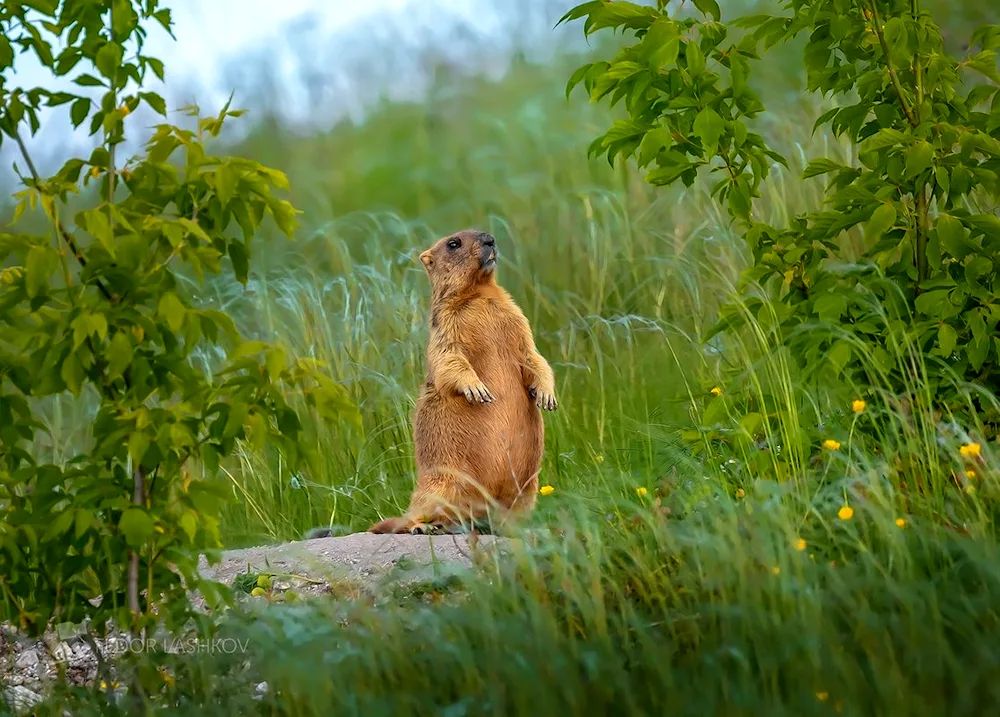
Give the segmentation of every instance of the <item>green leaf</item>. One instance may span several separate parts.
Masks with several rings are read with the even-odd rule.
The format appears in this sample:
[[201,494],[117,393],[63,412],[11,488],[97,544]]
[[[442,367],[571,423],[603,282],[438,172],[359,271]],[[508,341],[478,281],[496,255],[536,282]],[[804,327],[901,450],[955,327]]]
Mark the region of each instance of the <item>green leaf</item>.
[[237,240],[232,240],[228,246],[228,251],[233,267],[234,274],[239,282],[244,285],[247,283],[249,271],[249,259],[247,251],[243,243]]
[[220,457],[218,451],[211,444],[203,443],[201,449],[201,459],[205,469],[205,475],[210,478],[214,478],[218,474],[220,463]]
[[135,26],[138,18],[131,6],[131,0],[114,0],[112,10],[112,29],[117,39],[122,40],[126,39],[131,33]]
[[71,108],[71,120],[74,128],[79,127],[86,119],[89,114],[91,106],[91,100],[88,98],[78,98],[73,104]]
[[250,413],[246,419],[250,429],[248,433],[250,444],[255,450],[260,451],[265,447],[269,434],[267,422],[266,418],[258,413]]
[[93,209],[82,212],[85,230],[98,240],[102,247],[115,259],[115,243],[112,228],[107,214],[99,209]]
[[826,354],[826,358],[837,375],[840,375],[848,364],[851,358],[853,352],[851,344],[846,341],[837,341]]
[[935,226],[940,241],[941,247],[953,257],[962,258],[968,253],[965,243],[965,229],[961,222],[956,218],[946,213],[938,217]]
[[705,57],[698,43],[694,40],[690,40],[685,45],[685,58],[688,71],[693,75],[700,75],[705,69]]
[[643,39],[641,47],[643,56],[647,58],[647,64],[650,69],[657,71],[664,66],[671,67],[676,64],[680,48],[680,41],[678,25],[671,19],[664,17],[656,20]]
[[903,20],[898,17],[893,17],[885,22],[883,29],[883,33],[889,52],[890,58],[897,67],[903,64],[908,64],[909,59],[908,38],[907,31]]
[[150,445],[150,437],[145,433],[140,431],[132,434],[129,438],[127,445],[128,453],[134,464],[140,465]]
[[883,149],[906,143],[907,138],[901,131],[890,128],[885,128],[880,130],[874,135],[863,142],[860,151],[866,153]]
[[103,45],[96,55],[94,61],[95,65],[101,74],[110,80],[114,79],[117,70],[121,64],[123,55],[121,46],[113,42],[108,42]]
[[124,536],[129,546],[133,548],[140,548],[154,533],[154,523],[148,514],[140,508],[129,508],[122,512],[118,527]]
[[83,367],[76,353],[72,352],[64,360],[60,371],[60,375],[67,387],[75,396],[79,396],[85,375]]
[[174,292],[166,292],[160,299],[157,310],[158,316],[166,321],[169,328],[175,333],[180,331],[183,326],[186,310],[183,304]]
[[814,310],[822,321],[838,322],[847,308],[847,300],[843,295],[837,294],[827,294],[816,299],[813,305]]
[[952,354],[956,345],[958,336],[954,328],[947,324],[943,324],[939,327],[938,334],[938,348],[940,355],[947,358]]
[[243,427],[250,407],[245,403],[237,402],[231,406],[223,434],[223,439],[233,438],[237,436]]
[[115,333],[110,342],[107,350],[105,356],[107,360],[107,376],[108,380],[112,381],[123,375],[125,368],[131,363],[133,354],[132,343],[124,332],[119,331]]
[[882,204],[876,208],[866,226],[865,233],[866,240],[870,245],[882,238],[883,235],[894,226],[897,217],[897,213],[895,207],[892,203]]
[[12,46],[6,35],[0,35],[0,69],[10,68],[13,64],[14,58],[14,51]]
[[186,510],[181,516],[180,521],[180,525],[189,538],[189,541],[193,543],[197,532],[198,518],[197,513],[191,510]]
[[75,512],[71,509],[65,509],[57,514],[54,518],[50,520],[46,529],[42,537],[42,542],[48,542],[56,538],[61,536],[70,529],[74,522]]
[[905,169],[905,176],[908,178],[914,178],[922,172],[930,167],[933,160],[933,149],[929,142],[924,141],[920,141],[913,146],[907,153]]
[[728,197],[729,201],[729,207],[734,216],[738,217],[744,220],[749,219],[752,206],[749,186],[747,182],[746,175],[740,175],[730,181],[730,189]]
[[966,66],[979,72],[995,83],[1000,84],[1000,73],[997,66],[997,54],[992,50],[983,50],[965,61]]
[[166,104],[163,98],[155,93],[143,92],[139,94],[140,99],[144,101],[156,112],[162,116],[166,117],[167,115]]
[[28,251],[25,266],[25,275],[26,291],[29,297],[33,298],[41,294],[48,285],[48,281],[53,269],[54,262],[51,250],[47,246],[35,245]]
[[950,303],[948,299],[950,291],[948,288],[939,290],[929,291],[918,296],[915,301],[915,307],[917,311],[926,316],[935,317],[939,316],[943,309],[944,305]]
[[98,87],[105,86],[102,81],[88,74],[83,74],[74,79],[74,83],[82,87]]
[[693,132],[696,137],[700,138],[705,149],[706,156],[711,157],[717,152],[720,138],[725,127],[724,122],[720,115],[711,108],[706,107],[699,112],[693,123]]
[[225,205],[232,199],[236,192],[238,178],[232,168],[226,164],[222,164],[215,170],[215,185],[216,193],[220,201]]
[[982,367],[988,355],[990,345],[988,337],[977,340],[973,340],[966,344],[966,352],[971,366],[974,371],[979,371]]
[[803,179],[806,179],[843,169],[843,166],[827,158],[820,158],[809,162],[802,175]]
[[271,199],[268,204],[274,219],[279,229],[289,238],[293,237],[297,224],[296,216],[298,212],[290,203],[284,200]]
[[694,4],[696,8],[706,15],[710,15],[718,23],[721,19],[721,10],[719,4],[714,0],[694,0]]
[[94,523],[96,519],[94,512],[86,508],[78,508],[75,513],[75,535],[77,539],[81,538]]

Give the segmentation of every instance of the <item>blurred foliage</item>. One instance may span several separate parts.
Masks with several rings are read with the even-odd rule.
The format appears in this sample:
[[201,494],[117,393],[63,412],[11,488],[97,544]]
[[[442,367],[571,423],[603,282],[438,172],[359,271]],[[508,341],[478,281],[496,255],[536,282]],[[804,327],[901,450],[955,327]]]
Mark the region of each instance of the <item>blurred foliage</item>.
[[[209,155],[205,145],[236,112],[225,106],[218,116],[198,119],[196,132],[167,124],[157,125],[143,156],[124,164],[115,160],[127,117],[141,102],[166,115],[164,99],[141,89],[147,72],[163,77],[163,63],[142,53],[148,25],[171,26],[170,14],[155,3],[69,1],[6,5],[0,11],[0,65],[4,71],[0,128],[5,142],[15,142],[29,171],[17,196],[12,225],[29,209],[41,207],[48,226],[37,234],[9,232],[0,235],[0,438],[0,618],[35,634],[58,622],[77,622],[90,617],[99,631],[111,617],[119,626],[141,629],[165,617],[175,628],[191,617],[187,590],[197,586],[210,601],[221,597],[197,574],[198,552],[219,547],[218,506],[228,497],[217,482],[191,479],[191,461],[199,458],[211,477],[241,439],[261,450],[270,441],[292,465],[300,464],[300,418],[282,396],[290,388],[329,421],[353,411],[341,388],[309,361],[293,359],[283,347],[243,340],[229,315],[195,306],[174,270],[181,263],[195,277],[222,272],[221,258],[228,256],[236,281],[247,282],[250,241],[267,216],[288,236],[296,226],[294,207],[271,192],[288,186],[285,176],[254,161]],[[22,136],[39,130],[39,110],[68,104],[73,127],[89,122],[91,136],[103,132],[100,144],[87,159],[70,158],[52,178],[39,176]],[[88,447],[64,461],[49,463],[33,449],[48,427],[35,416],[38,401],[55,395],[71,403],[93,401]],[[79,88],[101,88],[99,102],[84,94],[12,86],[15,44],[28,51],[56,78],[70,77]],[[77,192],[81,183],[99,185],[96,202],[72,216],[66,209],[66,198]],[[210,370],[191,364],[193,352],[207,346],[219,356]]]

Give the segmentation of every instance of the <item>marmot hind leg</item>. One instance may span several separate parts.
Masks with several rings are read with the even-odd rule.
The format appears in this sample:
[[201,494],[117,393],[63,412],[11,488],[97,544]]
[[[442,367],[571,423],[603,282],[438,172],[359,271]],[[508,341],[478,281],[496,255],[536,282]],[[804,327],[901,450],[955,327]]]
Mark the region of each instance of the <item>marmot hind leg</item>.
[[383,520],[369,528],[371,533],[420,534],[459,532],[473,529],[478,530],[489,521],[491,499],[475,481],[468,477],[446,474],[421,477],[411,499],[410,506],[403,516]]

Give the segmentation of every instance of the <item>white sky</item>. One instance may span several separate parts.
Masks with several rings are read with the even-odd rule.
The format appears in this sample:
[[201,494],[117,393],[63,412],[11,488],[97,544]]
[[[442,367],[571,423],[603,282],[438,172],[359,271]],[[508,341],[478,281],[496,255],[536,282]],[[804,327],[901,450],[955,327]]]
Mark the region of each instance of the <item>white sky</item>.
[[[421,53],[432,47],[437,57],[450,59],[454,65],[495,76],[504,73],[511,45],[525,41],[545,49],[553,45],[552,26],[572,0],[413,0],[166,0],[164,4],[172,10],[174,40],[155,23],[149,23],[145,53],[165,61],[167,87],[151,82],[144,89],[164,94],[169,110],[196,101],[205,114],[215,114],[233,91],[235,107],[246,108],[263,81],[275,82],[280,93],[280,113],[290,121],[329,124],[346,115],[359,118],[370,102],[384,93],[393,98],[417,99],[429,80],[420,63]],[[65,157],[69,142],[78,155],[94,145],[84,126],[73,133],[66,123],[66,107],[44,114],[41,131],[26,141],[42,171],[54,171]],[[7,86],[62,88],[81,91],[68,80],[59,84],[27,54],[17,58],[17,72]],[[127,120],[127,152],[135,151],[143,140],[141,130],[159,119],[146,109]],[[9,174],[12,161],[19,159],[8,142],[0,150],[0,174]]]

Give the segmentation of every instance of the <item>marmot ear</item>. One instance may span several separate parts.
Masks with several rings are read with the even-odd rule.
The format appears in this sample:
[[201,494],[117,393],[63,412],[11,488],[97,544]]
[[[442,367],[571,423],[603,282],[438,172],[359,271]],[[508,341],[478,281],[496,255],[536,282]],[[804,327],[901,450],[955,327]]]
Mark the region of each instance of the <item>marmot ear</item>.
[[429,251],[425,251],[419,255],[419,259],[425,267],[429,267],[433,262]]

